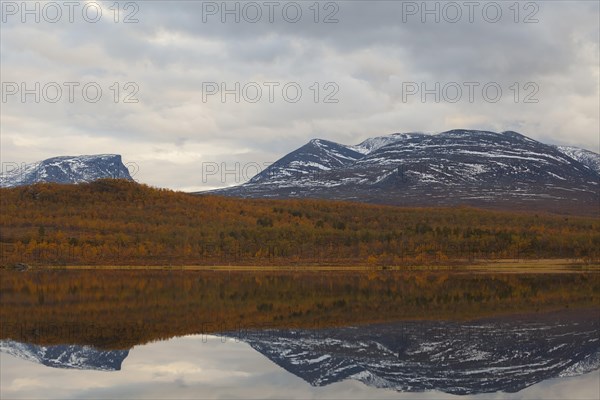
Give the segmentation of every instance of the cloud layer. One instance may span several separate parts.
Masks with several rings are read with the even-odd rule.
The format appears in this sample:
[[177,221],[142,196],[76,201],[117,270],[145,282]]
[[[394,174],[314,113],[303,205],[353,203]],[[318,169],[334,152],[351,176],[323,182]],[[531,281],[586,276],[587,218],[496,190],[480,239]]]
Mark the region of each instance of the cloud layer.
[[[236,184],[244,177],[203,180],[203,164],[212,162],[234,171],[237,163],[270,163],[316,136],[353,145],[368,137],[403,131],[437,132],[455,128],[515,130],[544,142],[573,145],[599,151],[599,7],[597,2],[520,2],[474,2],[426,2],[355,1],[315,2],[192,2],[162,1],[121,3],[117,15],[112,2],[89,1],[74,10],[71,23],[67,7],[56,1],[63,17],[58,18],[51,2],[31,3],[32,13],[25,13],[20,2],[2,2],[1,47],[2,100],[1,123],[1,162],[28,162],[58,155],[117,153],[140,168],[135,178],[152,185],[184,190],[194,190]],[[32,92],[22,97],[25,88],[41,96],[38,104]],[[98,102],[93,101],[98,86],[103,92]],[[100,9],[102,16],[94,23],[89,21]],[[73,98],[70,102],[68,82],[73,82]]]

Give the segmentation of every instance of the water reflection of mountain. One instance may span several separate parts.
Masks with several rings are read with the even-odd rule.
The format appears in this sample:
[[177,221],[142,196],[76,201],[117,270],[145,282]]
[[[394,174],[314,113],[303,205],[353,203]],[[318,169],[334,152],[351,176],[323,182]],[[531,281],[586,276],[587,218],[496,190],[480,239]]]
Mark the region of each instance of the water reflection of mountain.
[[226,336],[236,336],[283,368],[315,386],[322,386],[347,379],[354,379],[371,386],[412,392],[434,390],[455,394],[470,394],[502,391],[515,392],[534,384],[553,377],[580,375],[600,368],[600,326],[598,310],[582,312],[562,312],[535,316],[487,319],[466,323],[422,321],[319,330],[280,330],[235,332]]
[[129,350],[118,350],[106,351],[96,349],[90,346],[72,345],[63,345],[43,346],[18,342],[10,340],[0,340],[0,351],[27,360],[51,367],[60,368],[90,370],[117,371],[121,369],[121,365],[123,361],[129,354]]
[[[413,321],[317,330],[299,329],[281,329],[229,332],[222,335],[240,339],[281,367],[315,386],[322,386],[348,379],[358,380],[369,386],[407,392],[436,390],[454,394],[469,394],[499,392],[516,392],[536,383],[552,378],[585,374],[600,368],[600,311],[596,309],[483,319],[466,322],[434,321]],[[64,345],[44,346],[17,342],[12,340],[0,340],[0,351],[47,366],[61,368],[114,371],[120,370],[122,362],[129,354],[128,350],[103,351],[87,345]]]

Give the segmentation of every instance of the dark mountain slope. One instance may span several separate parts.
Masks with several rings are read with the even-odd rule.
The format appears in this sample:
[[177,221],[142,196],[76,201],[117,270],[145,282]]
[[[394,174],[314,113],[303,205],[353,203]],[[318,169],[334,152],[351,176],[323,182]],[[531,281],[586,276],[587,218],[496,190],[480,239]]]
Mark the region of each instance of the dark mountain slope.
[[[576,157],[577,152],[566,152],[557,147],[541,143],[515,132],[498,133],[483,131],[455,130],[434,135],[412,134],[398,134],[368,140],[356,146],[344,146],[329,142],[325,148],[310,143],[279,160],[261,174],[242,185],[213,191],[221,195],[260,198],[320,198],[358,201],[385,204],[419,206],[449,206],[459,205],[519,209],[543,209],[561,212],[582,212],[597,215],[599,204],[600,175],[592,167],[595,153],[587,151],[584,157]],[[342,161],[338,155],[340,149],[349,149]],[[319,160],[324,160],[323,164],[315,165]]]

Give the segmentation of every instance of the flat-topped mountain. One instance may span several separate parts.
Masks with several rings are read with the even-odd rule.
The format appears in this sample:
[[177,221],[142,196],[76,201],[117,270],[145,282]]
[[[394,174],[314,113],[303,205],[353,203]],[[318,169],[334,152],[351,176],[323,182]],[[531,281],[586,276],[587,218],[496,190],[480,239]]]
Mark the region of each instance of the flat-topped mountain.
[[7,166],[0,176],[0,187],[10,187],[27,185],[44,182],[63,183],[70,184],[88,182],[103,178],[116,178],[132,180],[128,169],[123,163],[120,155],[114,154],[103,154],[99,155],[63,156],[50,158],[42,161],[11,167]]

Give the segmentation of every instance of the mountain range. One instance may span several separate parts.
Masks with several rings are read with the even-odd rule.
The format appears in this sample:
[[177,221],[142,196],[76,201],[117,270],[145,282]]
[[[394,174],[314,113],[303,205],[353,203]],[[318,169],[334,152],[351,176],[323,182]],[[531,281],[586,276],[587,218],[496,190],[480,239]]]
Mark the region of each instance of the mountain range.
[[208,193],[228,196],[258,198],[321,198],[396,205],[421,206],[443,206],[466,205],[488,207],[563,210],[577,205],[577,209],[597,213],[600,202],[600,155],[591,151],[577,148],[547,145],[510,130],[502,133],[468,130],[453,130],[433,135],[418,133],[400,133],[368,139],[357,145],[345,145],[321,139],[315,139],[283,157],[242,185],[215,190]]
[[[345,145],[322,139],[314,139],[278,160],[243,184],[196,194],[211,194],[247,198],[315,198],[407,206],[449,206],[464,205],[481,207],[571,212],[598,215],[600,208],[600,154],[575,147],[548,145],[512,131],[500,132],[465,130],[452,130],[433,135],[420,133],[402,133],[370,138],[356,145]],[[40,182],[75,183],[88,182],[102,178],[133,179],[117,153],[100,155],[64,156],[6,169],[0,176],[0,188],[27,185]]]
[[50,158],[42,161],[14,166],[6,165],[0,177],[0,187],[9,187],[29,185],[34,183],[47,182],[70,184],[89,182],[103,178],[115,178],[132,180],[129,170],[123,163],[120,154],[101,154],[99,155],[64,156]]

